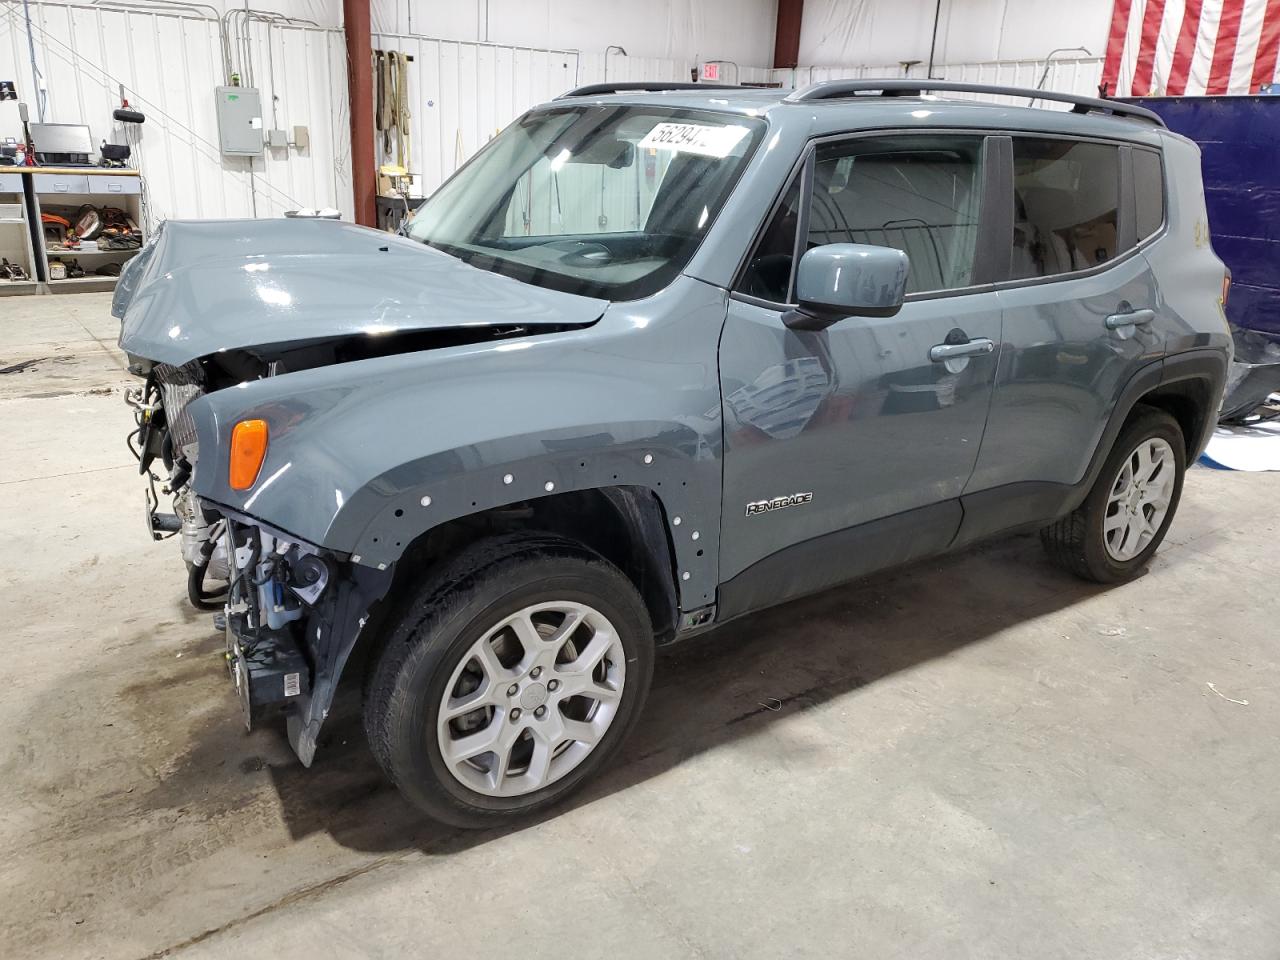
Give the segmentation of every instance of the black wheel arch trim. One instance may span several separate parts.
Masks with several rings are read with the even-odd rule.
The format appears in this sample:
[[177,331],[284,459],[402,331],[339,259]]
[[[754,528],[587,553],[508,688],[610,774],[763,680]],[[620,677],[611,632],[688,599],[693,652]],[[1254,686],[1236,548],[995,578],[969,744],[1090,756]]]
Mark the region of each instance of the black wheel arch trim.
[[1137,405],[1160,389],[1195,380],[1204,381],[1209,408],[1200,411],[1200,428],[1197,436],[1188,437],[1187,464],[1192,464],[1202,451],[1212,433],[1227,374],[1228,362],[1226,352],[1215,349],[1197,349],[1151,361],[1135,372],[1120,393],[1083,476],[1073,484],[1033,481],[1008,484],[964,494],[960,499],[964,512],[964,520],[950,548],[955,549],[997,535],[1038,528],[1056,520],[1078,508],[1092,488],[1123,427]]
[[1204,410],[1198,436],[1188,438],[1187,464],[1193,463],[1207,444],[1216,423],[1217,408],[1220,404],[1226,379],[1229,360],[1225,351],[1214,349],[1198,349],[1166,357],[1138,370],[1125,386],[1112,412],[1084,476],[1073,488],[1079,497],[1070,509],[1075,509],[1092,487],[1116,439],[1135,406],[1158,389],[1186,381],[1203,380],[1208,386],[1209,409]]

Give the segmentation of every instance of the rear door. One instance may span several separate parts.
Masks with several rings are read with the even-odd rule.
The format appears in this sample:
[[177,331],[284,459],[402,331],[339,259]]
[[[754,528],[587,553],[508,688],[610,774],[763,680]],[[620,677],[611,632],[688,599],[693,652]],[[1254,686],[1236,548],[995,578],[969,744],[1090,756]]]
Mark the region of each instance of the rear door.
[[[959,497],[977,459],[993,383],[1001,328],[999,305],[991,288],[986,193],[997,172],[982,133],[839,137],[816,144],[749,258],[730,303],[720,354],[725,437],[721,572],[721,616],[728,616],[947,547],[960,523]],[[781,320],[792,298],[794,261],[805,249],[848,241],[903,249],[910,258],[907,302],[893,318],[849,317],[820,332],[790,331]],[[931,359],[934,346],[972,344],[970,356]]]
[[[964,540],[1021,522],[1039,520],[1083,478],[1122,389],[1139,368],[1163,355],[1163,339],[1155,319],[1159,303],[1157,285],[1139,244],[1130,146],[1112,142],[1056,137],[1014,135],[1011,140],[1013,240],[1008,282],[1001,284],[998,296],[1003,310],[1003,338],[991,410],[981,451],[966,492]],[[990,497],[969,496],[991,490]]]

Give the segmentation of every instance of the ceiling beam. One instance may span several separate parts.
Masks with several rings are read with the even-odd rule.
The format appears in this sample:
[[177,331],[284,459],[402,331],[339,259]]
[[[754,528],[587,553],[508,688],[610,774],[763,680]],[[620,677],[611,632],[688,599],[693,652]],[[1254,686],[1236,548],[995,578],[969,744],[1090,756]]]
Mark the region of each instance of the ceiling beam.
[[343,0],[343,19],[348,61],[347,65],[350,109],[352,155],[352,183],[354,199],[355,221],[365,226],[376,227],[376,184],[374,134],[375,130],[370,0]]

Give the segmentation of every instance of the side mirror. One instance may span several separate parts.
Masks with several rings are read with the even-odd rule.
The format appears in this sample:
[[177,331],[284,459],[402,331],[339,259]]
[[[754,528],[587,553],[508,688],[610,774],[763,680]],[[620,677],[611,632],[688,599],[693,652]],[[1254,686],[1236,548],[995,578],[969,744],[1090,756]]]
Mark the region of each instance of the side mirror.
[[861,244],[846,243],[824,245],[808,250],[800,259],[796,280],[798,308],[784,313],[783,322],[790,329],[812,331],[821,330],[848,316],[890,317],[896,314],[903,304],[910,260],[904,252],[892,248]]

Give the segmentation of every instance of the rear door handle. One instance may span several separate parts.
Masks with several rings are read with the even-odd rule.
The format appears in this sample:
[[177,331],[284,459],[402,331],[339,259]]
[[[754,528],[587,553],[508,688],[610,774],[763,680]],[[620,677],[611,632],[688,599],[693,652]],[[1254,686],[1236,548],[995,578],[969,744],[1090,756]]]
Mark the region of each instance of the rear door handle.
[[1151,309],[1139,309],[1113,314],[1105,319],[1105,326],[1111,330],[1137,325],[1147,325],[1155,319],[1155,311]]
[[987,338],[976,338],[964,343],[947,343],[936,345],[930,348],[929,355],[931,362],[944,362],[948,360],[984,355],[994,351],[994,342]]

